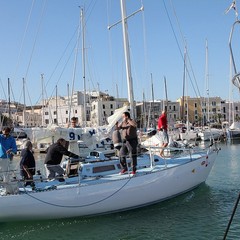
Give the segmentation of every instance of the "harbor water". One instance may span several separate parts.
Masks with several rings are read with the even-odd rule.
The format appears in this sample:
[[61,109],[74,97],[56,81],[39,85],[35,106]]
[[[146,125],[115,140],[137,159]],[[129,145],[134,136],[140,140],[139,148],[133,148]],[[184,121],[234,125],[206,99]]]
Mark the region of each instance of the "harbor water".
[[[206,182],[197,188],[187,193],[169,200],[150,206],[129,211],[102,216],[86,218],[77,218],[56,220],[32,221],[28,222],[24,220],[20,222],[0,223],[0,239],[29,240],[34,240],[41,239],[48,240],[83,239],[96,240],[100,239],[129,240],[145,240],[149,239],[170,240],[208,240],[223,239],[226,229],[239,194],[240,174],[240,143],[232,144],[220,143],[221,148],[214,166]],[[240,205],[237,209],[226,239],[240,239]],[[42,169],[44,155],[36,155],[37,169]],[[15,159],[13,164],[18,164],[19,160]]]

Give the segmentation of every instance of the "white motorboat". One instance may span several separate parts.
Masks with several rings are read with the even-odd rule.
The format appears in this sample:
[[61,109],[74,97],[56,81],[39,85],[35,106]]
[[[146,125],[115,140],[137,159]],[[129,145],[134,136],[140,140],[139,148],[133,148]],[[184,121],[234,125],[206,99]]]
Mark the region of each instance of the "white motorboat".
[[133,175],[129,173],[123,175],[119,174],[120,170],[119,160],[115,158],[111,159],[96,159],[95,161],[86,159],[84,161],[70,162],[67,172],[68,177],[66,177],[64,183],[57,180],[52,181],[48,181],[42,176],[37,175],[35,179],[35,187],[23,187],[21,179],[13,179],[8,184],[12,186],[13,194],[5,194],[3,183],[0,192],[0,222],[6,221],[52,219],[88,216],[118,212],[141,207],[152,204],[171,198],[188,191],[198,186],[206,180],[212,168],[218,152],[217,146],[211,146],[206,149],[184,149],[185,154],[181,155],[177,154],[165,159],[159,157],[151,154],[145,154],[138,157],[138,166],[137,173]]

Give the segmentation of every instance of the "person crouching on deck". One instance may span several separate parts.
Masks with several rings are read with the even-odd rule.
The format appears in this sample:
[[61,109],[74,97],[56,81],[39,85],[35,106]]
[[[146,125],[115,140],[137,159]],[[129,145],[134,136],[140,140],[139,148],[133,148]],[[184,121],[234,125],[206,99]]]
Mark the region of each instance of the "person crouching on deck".
[[75,158],[79,158],[79,156],[67,150],[66,145],[66,140],[62,138],[59,138],[56,143],[54,143],[47,149],[47,153],[45,159],[45,165],[48,179],[50,180],[56,177],[60,181],[64,181],[63,174],[64,174],[64,170],[60,165],[63,155],[64,155]]

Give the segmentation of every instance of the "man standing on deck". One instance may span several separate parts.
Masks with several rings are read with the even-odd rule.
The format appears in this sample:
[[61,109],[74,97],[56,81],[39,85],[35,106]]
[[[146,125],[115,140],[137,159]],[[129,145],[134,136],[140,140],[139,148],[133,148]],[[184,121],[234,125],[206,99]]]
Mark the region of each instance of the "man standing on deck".
[[137,148],[138,144],[137,131],[137,126],[136,122],[132,119],[131,120],[130,113],[128,112],[124,112],[122,116],[123,120],[119,125],[117,121],[116,126],[116,130],[122,130],[122,136],[123,144],[120,150],[119,154],[121,167],[122,167],[121,174],[125,174],[126,173],[128,169],[126,161],[126,157],[128,153],[131,158],[132,162],[132,170],[131,174],[135,175],[136,173],[137,159]]
[[[10,160],[12,160],[13,156],[13,155],[17,153],[17,148],[15,139],[10,135],[11,129],[8,127],[4,127],[2,131],[2,134],[0,134],[0,181],[2,181],[5,183],[8,183],[10,179],[9,176],[9,172]],[[6,184],[6,192],[10,192],[8,190],[8,185]]]
[[158,130],[162,132],[162,145],[160,151],[160,156],[163,157],[164,155],[164,148],[168,146],[169,140],[167,129],[168,128],[167,123],[167,117],[166,112],[167,111],[163,110],[161,115],[158,120]]

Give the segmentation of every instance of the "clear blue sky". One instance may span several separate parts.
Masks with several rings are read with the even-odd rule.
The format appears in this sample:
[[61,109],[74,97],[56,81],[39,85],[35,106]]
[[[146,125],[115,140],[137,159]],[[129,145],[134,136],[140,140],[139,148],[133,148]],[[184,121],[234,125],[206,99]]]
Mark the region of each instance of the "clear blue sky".
[[[120,0],[34,0],[0,0],[0,77],[1,83],[0,98],[7,99],[7,79],[10,78],[12,87],[11,98],[23,103],[22,85],[22,78],[26,79],[26,103],[35,104],[41,97],[41,74],[44,74],[45,92],[48,97],[55,94],[55,86],[58,85],[58,95],[67,95],[67,83],[71,87],[74,79],[74,90],[83,90],[81,44],[80,37],[75,79],[73,75],[76,49],[74,47],[77,40],[77,29],[79,21],[80,10],[78,6],[83,6],[85,15],[86,27],[85,45],[86,49],[86,78],[87,90],[100,90],[116,97],[118,91],[119,97],[127,97],[127,89],[122,41],[122,28],[121,23],[108,31],[107,26],[116,23],[121,17]],[[134,91],[135,100],[142,100],[143,91],[147,100],[151,100],[151,73],[153,83],[155,99],[164,99],[164,75],[167,81],[168,98],[173,101],[183,95],[183,62],[182,55],[184,51],[183,37],[186,41],[188,53],[195,78],[191,76],[195,89],[199,89],[201,96],[206,96],[205,85],[206,73],[205,69],[206,61],[205,41],[208,40],[208,66],[209,90],[210,96],[219,96],[227,100],[229,96],[229,48],[228,43],[231,26],[235,20],[235,15],[233,9],[227,14],[223,13],[231,4],[232,0],[150,0],[134,1],[126,0],[127,13],[128,15],[140,8],[143,2],[144,11],[132,16],[128,21]],[[195,93],[189,78],[185,94],[195,97]]]

